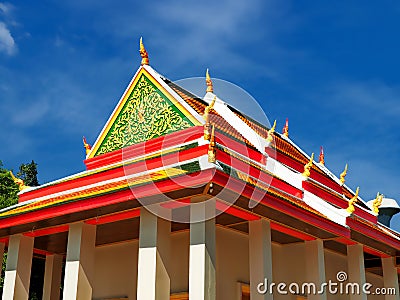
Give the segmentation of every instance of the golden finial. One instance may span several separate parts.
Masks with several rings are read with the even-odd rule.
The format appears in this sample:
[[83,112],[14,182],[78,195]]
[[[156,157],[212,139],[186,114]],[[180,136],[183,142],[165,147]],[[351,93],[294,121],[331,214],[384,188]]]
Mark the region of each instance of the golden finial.
[[268,130],[267,142],[271,143],[273,140],[273,133],[275,132],[276,126],[276,120],[275,120],[272,127],[271,126],[270,130]]
[[287,117],[285,125],[283,128],[283,135],[286,137],[290,136],[289,135],[289,122]]
[[349,201],[349,205],[347,209],[345,210],[348,212],[352,214],[355,210],[354,204],[357,202],[359,193],[359,187],[357,187],[355,194]]
[[384,196],[382,193],[381,195],[378,191],[376,198],[373,202],[372,207],[373,205],[373,211],[377,214],[379,214],[379,207],[381,206]]
[[325,165],[324,154],[324,150],[322,145],[320,148],[319,163],[323,165]]
[[206,74],[206,83],[207,87],[206,92],[214,93],[213,92],[213,85],[212,81],[210,77],[208,68],[207,67]]
[[304,169],[304,173],[303,171],[302,175],[307,178],[310,176],[310,170],[312,166],[314,158],[314,153],[312,153],[311,157],[308,163],[306,165],[305,163]]
[[212,129],[209,146],[208,153],[208,162],[213,163],[217,162],[216,161],[215,146],[215,125],[212,125]]
[[28,188],[30,187],[25,185],[23,180],[14,176],[15,175],[11,172],[13,171],[9,171],[10,174],[14,182],[15,183],[19,186],[19,190],[21,191]]
[[209,116],[211,109],[213,109],[214,105],[216,101],[216,96],[214,96],[214,97],[210,104],[206,107],[204,112],[203,117],[205,121],[204,130],[204,138],[205,140],[209,140],[210,138],[210,134],[209,129],[210,125]]
[[149,65],[149,59],[148,54],[144,46],[143,41],[141,36],[140,41],[140,49],[139,51],[142,58],[141,65]]
[[345,178],[347,174],[348,167],[348,163],[347,165],[346,163],[344,171],[340,174],[340,180],[342,186],[345,182]]
[[83,142],[86,153],[86,155],[88,155],[91,149],[91,145],[87,143],[87,141],[85,137],[83,135]]

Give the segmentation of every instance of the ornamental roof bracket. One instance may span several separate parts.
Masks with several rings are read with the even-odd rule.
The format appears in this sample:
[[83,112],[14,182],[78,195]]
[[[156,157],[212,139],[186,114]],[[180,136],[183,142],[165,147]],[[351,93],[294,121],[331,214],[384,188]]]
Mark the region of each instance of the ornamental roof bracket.
[[206,92],[209,93],[207,92],[213,93],[213,84],[211,78],[209,74],[209,70],[207,67],[206,74],[206,83],[207,87]]
[[210,112],[214,107],[214,105],[216,101],[217,96],[214,96],[214,97],[210,104],[205,108],[204,112],[203,117],[205,121],[204,128],[204,139],[206,140],[210,140],[210,119],[209,121],[210,115],[209,117]]
[[271,127],[269,131],[268,129],[268,134],[267,139],[266,139],[268,143],[271,143],[273,140],[273,133],[275,132],[276,126],[276,120],[275,120],[272,127]]
[[347,209],[345,210],[349,213],[352,214],[355,210],[354,204],[357,202],[359,193],[359,187],[357,187],[355,194],[349,201],[349,205]]
[[321,146],[320,149],[319,159],[319,163],[322,165],[325,165],[324,152],[323,146]]
[[340,179],[341,185],[344,185],[345,181],[345,176],[346,178],[348,168],[348,164],[346,163],[344,171],[340,174]]
[[149,65],[149,59],[148,54],[144,46],[142,36],[140,39],[140,47],[139,52],[142,58],[141,63],[141,65]]
[[215,139],[215,125],[212,125],[212,130],[210,138],[209,148],[208,149],[208,162],[213,163],[217,162],[216,161],[216,153],[215,144],[216,146]]
[[86,155],[86,156],[90,153],[91,149],[92,148],[90,144],[88,144],[86,139],[83,135],[83,144],[85,149]]
[[286,118],[285,127],[284,125],[282,134],[286,137],[288,138],[289,136],[289,123],[288,118]]
[[381,195],[378,191],[376,198],[373,202],[372,206],[373,210],[374,213],[378,215],[379,213],[379,207],[381,206],[384,196],[382,193]]
[[308,178],[310,176],[310,172],[313,162],[314,158],[314,154],[313,152],[308,163],[306,164],[305,164],[304,168],[304,172],[301,174],[306,178]]
[[10,175],[12,178],[14,182],[15,183],[19,186],[19,190],[21,191],[28,188],[30,187],[25,185],[23,180],[14,176],[15,175],[11,172],[13,171],[9,171]]

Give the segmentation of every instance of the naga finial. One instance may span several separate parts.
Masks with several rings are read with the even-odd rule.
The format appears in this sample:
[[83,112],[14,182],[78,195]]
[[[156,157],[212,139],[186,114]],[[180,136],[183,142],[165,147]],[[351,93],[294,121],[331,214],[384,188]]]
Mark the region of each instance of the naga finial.
[[86,155],[88,155],[91,149],[91,145],[87,143],[87,141],[85,137],[83,135],[83,142],[86,153]]
[[212,125],[212,130],[210,138],[209,148],[208,151],[208,162],[213,163],[217,162],[216,161],[215,144],[215,125]]
[[374,213],[379,214],[379,207],[381,206],[384,196],[382,193],[381,195],[378,191],[376,198],[373,202],[373,205],[372,203]]
[[319,162],[321,165],[325,165],[324,154],[324,150],[322,145],[320,148],[319,161]]
[[283,128],[283,135],[286,137],[290,136],[289,135],[289,122],[287,117],[285,124],[285,126]]
[[206,92],[214,93],[213,92],[213,84],[209,74],[209,70],[207,67],[206,74],[206,83],[207,87]]
[[313,152],[308,163],[306,165],[305,163],[304,169],[304,173],[303,171],[302,175],[307,178],[310,176],[310,172],[313,162],[314,158],[314,154]]
[[213,108],[215,104],[217,96],[214,96],[214,97],[210,104],[206,107],[204,112],[203,117],[205,121],[204,130],[204,138],[205,140],[209,140],[210,138],[210,134],[209,129],[210,125],[209,116],[210,112]]
[[347,209],[345,210],[351,214],[355,211],[354,203],[355,204],[357,202],[359,193],[359,187],[357,187],[355,194],[349,201],[349,205]]
[[275,132],[276,126],[276,120],[275,120],[272,127],[268,130],[267,142],[271,143],[273,140],[273,133]]
[[340,174],[340,179],[341,185],[344,185],[345,181],[345,176],[346,178],[348,168],[348,164],[346,163],[344,171]]
[[144,46],[143,41],[141,36],[140,41],[140,49],[139,51],[142,58],[141,65],[149,65],[149,59],[148,54]]
[[11,172],[13,171],[9,171],[10,175],[12,178],[14,182],[15,183],[19,186],[19,190],[21,191],[28,188],[30,187],[25,185],[23,180],[14,176],[15,175]]

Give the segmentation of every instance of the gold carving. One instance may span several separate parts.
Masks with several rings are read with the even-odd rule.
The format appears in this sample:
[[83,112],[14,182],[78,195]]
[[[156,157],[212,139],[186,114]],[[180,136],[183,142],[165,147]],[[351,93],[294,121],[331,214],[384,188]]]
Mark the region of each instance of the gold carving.
[[286,137],[290,136],[289,135],[289,122],[287,117],[285,125],[283,128],[283,135]]
[[14,176],[15,175],[11,172],[13,171],[8,171],[10,172],[10,176],[11,176],[14,182],[15,183],[19,186],[19,190],[21,191],[28,188],[30,187],[25,185],[23,180]]
[[313,162],[314,158],[314,154],[313,152],[309,161],[304,167],[304,173],[303,171],[302,175],[307,178],[310,176],[310,172]]
[[349,205],[347,209],[345,210],[348,212],[352,214],[355,210],[354,204],[357,202],[359,193],[359,187],[357,187],[355,195],[349,200]]
[[140,49],[139,51],[142,58],[141,65],[149,65],[149,59],[148,54],[144,46],[143,41],[141,36],[140,41]]
[[273,140],[273,133],[275,132],[276,126],[276,120],[275,120],[272,127],[271,126],[270,130],[268,130],[267,142],[271,143]]
[[379,207],[381,206],[384,196],[382,193],[381,195],[378,191],[376,198],[373,202],[373,209],[374,213],[379,214]]
[[209,74],[209,70],[207,68],[206,73],[206,83],[207,87],[206,92],[214,93],[213,92],[213,84]]
[[346,163],[344,171],[340,174],[340,180],[342,186],[345,182],[345,178],[347,174],[348,167],[348,163],[347,165]]

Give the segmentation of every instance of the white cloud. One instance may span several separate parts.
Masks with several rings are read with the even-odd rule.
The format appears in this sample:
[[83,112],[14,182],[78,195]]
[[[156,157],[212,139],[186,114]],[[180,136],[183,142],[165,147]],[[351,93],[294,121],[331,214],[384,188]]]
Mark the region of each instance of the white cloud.
[[16,53],[17,49],[17,47],[15,41],[5,23],[1,22],[0,23],[0,52],[3,52],[9,55],[12,55]]
[[13,6],[11,4],[7,3],[1,3],[0,1],[0,11],[2,11],[5,15],[9,15],[11,12],[13,8]]

